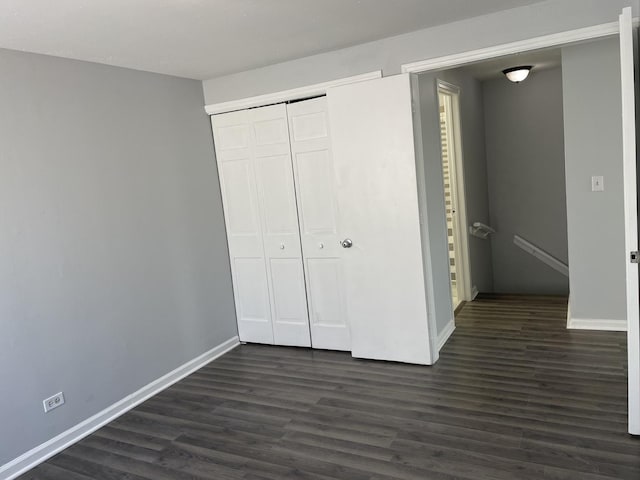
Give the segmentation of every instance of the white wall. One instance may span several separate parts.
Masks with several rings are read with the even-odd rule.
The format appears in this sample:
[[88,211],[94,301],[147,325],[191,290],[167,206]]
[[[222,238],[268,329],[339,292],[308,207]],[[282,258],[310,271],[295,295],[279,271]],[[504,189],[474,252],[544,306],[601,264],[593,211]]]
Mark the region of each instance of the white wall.
[[[237,334],[224,225],[209,120],[202,109],[203,97],[200,82],[45,56],[0,50],[0,252],[0,381],[0,465],[68,429],[152,381]],[[67,404],[45,415],[42,399],[63,390]]]
[[543,2],[414,32],[352,47],[208,80],[203,82],[206,103],[211,104],[303,86],[381,69],[385,75],[400,73],[401,64],[459,52],[471,50],[597,24],[616,21],[623,7],[632,6],[636,16],[640,11],[640,0],[549,0]]
[[569,279],[514,245],[513,236],[519,235],[546,251],[563,262],[568,263],[567,222],[564,145],[562,74],[560,67],[538,71],[534,69],[525,82],[514,84],[503,77],[483,82],[487,162],[489,189],[489,205],[491,224],[498,232],[491,237],[494,291],[500,293],[544,294],[568,295]]
[[[627,256],[624,247],[624,235],[622,161],[620,63],[618,37],[562,48],[562,55],[567,202],[568,210],[568,238],[571,294],[570,298],[571,316],[575,319],[596,319],[619,320],[626,318],[625,278],[625,263]],[[591,192],[591,175],[604,175],[605,192]]]

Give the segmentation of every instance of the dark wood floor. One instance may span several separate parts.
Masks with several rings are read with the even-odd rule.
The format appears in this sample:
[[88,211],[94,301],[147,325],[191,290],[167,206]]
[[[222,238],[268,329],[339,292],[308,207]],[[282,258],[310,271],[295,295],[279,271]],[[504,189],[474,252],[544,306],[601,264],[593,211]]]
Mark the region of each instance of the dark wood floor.
[[484,298],[465,306],[458,315],[456,331],[441,352],[441,359],[435,367],[357,360],[344,353],[249,345],[237,348],[21,477],[36,479],[205,479],[230,480],[303,479],[308,480],[477,479],[640,479],[640,440],[626,435],[626,399],[625,334],[566,331],[566,300],[549,298]]

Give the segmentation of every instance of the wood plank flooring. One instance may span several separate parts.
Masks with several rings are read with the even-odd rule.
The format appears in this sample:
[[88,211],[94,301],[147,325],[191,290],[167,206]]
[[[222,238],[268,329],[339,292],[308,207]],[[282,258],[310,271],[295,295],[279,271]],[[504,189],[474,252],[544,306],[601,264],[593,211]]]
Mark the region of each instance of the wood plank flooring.
[[640,440],[626,434],[626,342],[624,333],[566,331],[566,299],[551,297],[486,296],[463,307],[456,318],[457,329],[443,349],[437,366],[427,367],[352,359],[347,353],[252,345],[242,345],[24,475],[22,479],[86,480],[91,479],[179,479],[254,480],[283,479],[414,480],[495,479],[569,480],[640,479]]

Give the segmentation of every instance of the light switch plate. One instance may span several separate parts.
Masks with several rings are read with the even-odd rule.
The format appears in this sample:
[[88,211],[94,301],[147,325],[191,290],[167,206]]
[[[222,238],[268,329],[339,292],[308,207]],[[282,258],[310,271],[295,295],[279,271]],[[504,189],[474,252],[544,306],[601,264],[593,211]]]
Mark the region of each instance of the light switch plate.
[[604,177],[602,176],[593,176],[591,177],[592,183],[592,190],[593,192],[604,191]]
[[56,394],[44,400],[43,399],[43,404],[45,413],[57,408],[65,403],[63,392],[60,392]]

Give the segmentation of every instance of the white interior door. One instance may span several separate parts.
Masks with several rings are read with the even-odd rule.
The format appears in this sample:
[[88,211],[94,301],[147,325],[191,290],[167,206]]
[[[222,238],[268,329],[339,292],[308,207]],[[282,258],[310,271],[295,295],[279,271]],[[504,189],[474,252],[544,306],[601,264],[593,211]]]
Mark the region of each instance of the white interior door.
[[461,232],[459,215],[460,205],[458,194],[457,155],[453,129],[454,129],[453,114],[453,93],[442,91],[439,84],[438,91],[441,137],[441,150],[445,199],[445,212],[447,228],[447,235],[449,256],[450,282],[451,287],[452,305],[454,311],[465,298],[463,288],[465,280],[464,262],[462,260]]
[[279,345],[311,346],[300,237],[289,137],[287,112],[284,103],[249,110],[248,114],[252,127],[254,151],[254,166],[262,225],[263,241],[271,302],[274,342]]
[[212,116],[215,147],[225,216],[239,335],[240,341],[273,344],[273,334],[267,272],[264,255],[260,212],[254,172],[251,124],[247,110]]
[[410,77],[406,74],[332,88],[327,93],[339,215],[339,232],[344,241],[350,239],[352,246],[343,250],[346,295],[351,337],[351,349],[354,357],[399,361],[422,364],[432,363],[424,282],[414,143]]
[[312,345],[316,348],[339,350],[351,350],[346,306],[342,251],[337,225],[337,213],[326,97],[320,97],[287,105],[293,162],[307,291]]
[[629,434],[640,435],[640,318],[638,264],[631,262],[631,253],[638,250],[637,198],[636,173],[634,70],[634,56],[632,14],[630,7],[624,9],[620,17],[620,55],[621,65],[623,152],[625,231],[626,295],[627,299],[628,377]]

